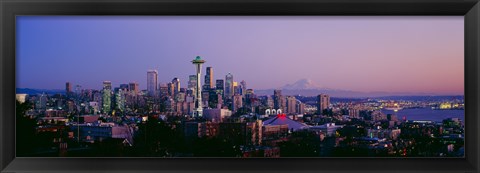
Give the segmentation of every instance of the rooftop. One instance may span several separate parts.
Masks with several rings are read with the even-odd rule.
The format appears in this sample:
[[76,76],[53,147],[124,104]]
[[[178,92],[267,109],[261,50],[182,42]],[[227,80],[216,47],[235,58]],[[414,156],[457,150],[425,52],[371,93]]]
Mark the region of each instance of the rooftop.
[[198,63],[205,63],[206,61],[201,59],[201,57],[199,56],[195,56],[197,57],[193,60],[191,62],[195,64]]
[[308,127],[308,125],[293,120],[289,118],[284,114],[279,114],[275,117],[273,117],[263,122],[264,127],[265,126],[272,125],[283,125],[287,124],[289,129],[293,129],[294,131],[303,129]]

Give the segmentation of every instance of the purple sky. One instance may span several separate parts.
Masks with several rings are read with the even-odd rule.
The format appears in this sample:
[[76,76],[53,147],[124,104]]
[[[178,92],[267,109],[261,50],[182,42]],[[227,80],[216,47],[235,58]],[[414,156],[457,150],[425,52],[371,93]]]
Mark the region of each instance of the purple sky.
[[134,17],[92,16],[19,16],[17,22],[17,88],[63,89],[67,81],[85,88],[100,89],[104,80],[111,80],[115,88],[122,83],[137,81],[142,89],[146,89],[147,70],[156,68],[159,72],[159,82],[166,83],[176,77],[180,78],[182,87],[186,87],[188,75],[196,73],[190,61],[198,55],[207,61],[204,66],[202,77],[206,66],[213,66],[215,79],[224,79],[228,72],[232,72],[235,81],[246,80],[249,88],[260,89],[277,88],[304,78],[307,78],[324,87],[357,91],[418,92],[433,92],[439,94],[464,94],[464,25],[463,16],[452,16],[352,17],[315,16],[305,17],[246,17],[138,16]]

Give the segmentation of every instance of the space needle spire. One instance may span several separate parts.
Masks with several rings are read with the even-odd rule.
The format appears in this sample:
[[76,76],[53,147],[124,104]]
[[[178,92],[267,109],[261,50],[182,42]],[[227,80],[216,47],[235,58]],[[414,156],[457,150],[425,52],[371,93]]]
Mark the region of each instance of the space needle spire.
[[201,89],[201,79],[200,81],[201,74],[201,70],[202,64],[206,62],[205,60],[202,60],[200,56],[197,56],[194,60],[190,61],[196,66],[196,78],[197,80],[195,98],[194,104],[195,102],[195,108],[193,113],[193,117],[202,117],[203,113],[202,102],[201,94],[202,96]]

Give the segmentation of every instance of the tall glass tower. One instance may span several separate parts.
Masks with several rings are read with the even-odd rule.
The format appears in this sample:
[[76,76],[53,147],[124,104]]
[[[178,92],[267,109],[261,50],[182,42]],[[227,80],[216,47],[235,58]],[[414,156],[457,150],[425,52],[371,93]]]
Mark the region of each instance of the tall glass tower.
[[212,67],[208,67],[206,68],[205,83],[205,89],[209,89],[214,88],[213,77],[213,69]]
[[201,75],[201,68],[202,64],[206,62],[205,60],[202,60],[200,56],[197,56],[194,60],[190,61],[196,66],[196,82],[197,80],[196,90],[195,95],[196,93],[195,100],[195,108],[193,112],[193,117],[202,117],[203,114],[201,92],[201,79],[200,81]]
[[225,85],[224,92],[225,90],[224,98],[225,96],[226,100],[228,100],[232,99],[234,93],[233,80],[233,75],[230,73],[228,73],[225,78]]
[[197,95],[194,93],[196,93],[197,77],[196,75],[190,75],[189,78],[188,85],[188,89],[189,91],[190,89],[193,96]]
[[104,81],[103,84],[103,101],[102,99],[103,104],[102,109],[103,107],[103,112],[104,114],[108,114],[111,110],[111,97],[112,85],[111,81]]
[[157,90],[158,74],[157,70],[151,70],[147,71],[147,94],[150,96],[155,96]]
[[326,109],[327,109],[330,104],[330,96],[325,94],[321,94],[317,96],[317,110],[318,110],[320,115],[323,115],[323,111]]
[[180,91],[180,78],[179,80],[176,76],[175,78],[173,78],[171,83],[173,84],[174,94],[175,97]]

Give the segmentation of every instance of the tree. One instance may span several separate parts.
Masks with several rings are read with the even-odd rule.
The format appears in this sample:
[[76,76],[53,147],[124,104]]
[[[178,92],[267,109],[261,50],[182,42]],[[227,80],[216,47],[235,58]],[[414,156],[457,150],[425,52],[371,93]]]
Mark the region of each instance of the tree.
[[36,147],[35,144],[37,144],[37,137],[35,133],[36,121],[36,120],[26,116],[26,112],[32,107],[31,103],[27,102],[21,103],[17,101],[16,104],[16,150],[17,156],[27,156],[28,154],[33,152],[35,147]]
[[234,145],[229,141],[223,139],[217,138],[210,138],[202,137],[204,138],[199,138],[194,141],[193,142],[193,153],[195,157],[237,157],[241,155],[241,153],[240,149],[238,145]]
[[288,141],[279,143],[282,158],[283,157],[318,157],[320,153],[320,140],[318,136],[312,132],[306,131],[299,131],[293,133],[291,139]]
[[141,156],[153,156],[162,157],[171,156],[176,152],[183,149],[183,143],[184,143],[182,138],[175,128],[172,127],[169,123],[161,121],[153,117],[149,117],[148,120],[144,123],[139,124],[139,130],[134,137],[134,147],[135,153]]

